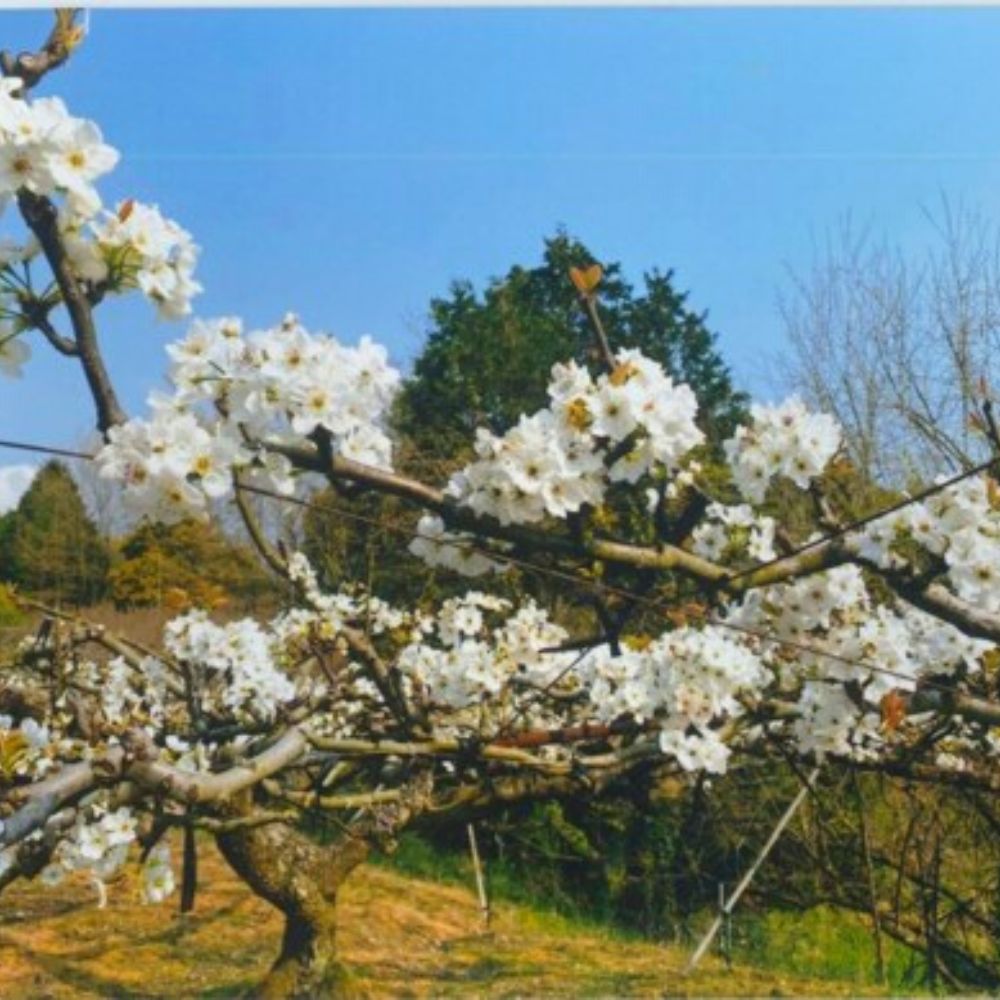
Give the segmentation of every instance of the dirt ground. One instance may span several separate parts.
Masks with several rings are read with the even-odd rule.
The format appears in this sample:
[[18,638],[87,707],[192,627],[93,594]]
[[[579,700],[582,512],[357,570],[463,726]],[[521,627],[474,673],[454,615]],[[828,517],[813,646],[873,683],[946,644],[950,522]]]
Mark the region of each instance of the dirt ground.
[[[730,971],[709,959],[690,978],[680,975],[686,952],[587,932],[554,916],[507,904],[498,906],[490,933],[483,933],[473,892],[407,878],[380,867],[367,866],[355,874],[342,893],[340,941],[344,957],[357,981],[371,997],[681,996],[724,995],[786,996],[851,994],[851,985],[789,978],[740,966]],[[0,998],[179,997],[250,996],[276,951],[280,928],[279,916],[237,881],[208,840],[201,851],[199,889],[195,912],[181,918],[176,912],[176,899],[156,907],[141,904],[132,868],[109,887],[107,908],[98,910],[96,892],[87,882],[68,882],[55,889],[18,882],[0,897]]]

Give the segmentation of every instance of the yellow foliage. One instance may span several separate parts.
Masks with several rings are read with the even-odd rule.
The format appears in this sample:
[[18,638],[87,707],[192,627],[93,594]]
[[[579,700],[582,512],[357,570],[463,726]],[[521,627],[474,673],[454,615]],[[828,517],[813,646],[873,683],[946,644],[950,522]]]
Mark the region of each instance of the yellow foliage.
[[637,634],[624,637],[622,641],[627,648],[634,651],[640,652],[648,648],[651,644],[652,640],[650,636],[645,634]]
[[16,602],[13,589],[8,585],[0,583],[0,625],[10,625],[17,624],[22,620],[23,616]]
[[0,730],[0,776],[7,779],[13,778],[16,774],[18,768],[26,757],[29,747],[26,737],[20,731]]
[[138,607],[161,606],[181,613],[195,606],[210,609],[221,609],[239,598],[250,602],[269,591],[271,582],[262,569],[247,551],[237,546],[209,526],[194,522],[185,522],[169,527],[144,526],[122,544],[119,558],[108,575],[112,598],[119,607]]

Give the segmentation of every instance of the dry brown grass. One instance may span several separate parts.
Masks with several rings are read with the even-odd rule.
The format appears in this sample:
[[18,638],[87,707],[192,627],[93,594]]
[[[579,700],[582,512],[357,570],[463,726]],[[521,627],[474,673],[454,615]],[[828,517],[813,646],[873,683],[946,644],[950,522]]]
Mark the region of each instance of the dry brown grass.
[[[848,995],[857,991],[848,984],[799,979],[745,967],[728,972],[714,960],[707,960],[690,978],[680,975],[687,954],[676,949],[606,937],[523,907],[499,905],[490,934],[481,934],[475,896],[463,889],[408,878],[371,865],[359,871],[344,889],[341,910],[341,950],[360,986],[372,997],[454,997],[759,996]],[[53,890],[19,882],[0,897],[0,998],[180,997],[250,996],[276,950],[280,921],[275,912],[248,892],[234,877],[208,841],[202,851],[199,893],[195,913],[180,918],[171,905],[144,906],[139,900],[132,870],[110,887],[108,908],[97,910],[94,890],[84,882],[69,883]]]
[[[164,625],[183,612],[178,608],[164,607],[120,610],[108,601],[100,604],[78,609],[67,606],[62,609],[91,623],[103,625],[112,632],[142,644],[154,650],[161,648]],[[24,636],[34,634],[43,616],[39,612],[33,611],[25,615],[24,621],[18,625],[0,627],[0,649],[13,645]],[[243,616],[243,612],[236,609],[220,609],[211,615],[217,621],[226,621]]]

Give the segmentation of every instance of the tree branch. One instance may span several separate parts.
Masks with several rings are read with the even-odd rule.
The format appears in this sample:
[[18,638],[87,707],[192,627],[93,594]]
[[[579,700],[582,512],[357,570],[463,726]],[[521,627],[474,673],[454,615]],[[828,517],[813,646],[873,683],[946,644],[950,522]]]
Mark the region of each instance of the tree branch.
[[289,580],[287,563],[279,551],[269,540],[265,534],[254,512],[250,506],[239,474],[234,473],[233,478],[235,503],[248,534],[256,549],[270,569],[285,580]]
[[33,328],[41,332],[52,347],[58,352],[68,357],[79,357],[79,351],[74,340],[59,333],[55,328],[47,314],[40,310],[36,313],[27,313],[26,318]]
[[0,69],[5,77],[17,77],[23,82],[20,91],[22,95],[32,88],[49,72],[65,63],[84,37],[83,28],[76,24],[77,8],[60,8],[55,11],[56,22],[41,49],[35,53],[25,52],[15,56],[6,51],[0,52]]
[[51,200],[22,189],[17,197],[19,207],[25,222],[37,238],[54,276],[72,324],[76,349],[96,407],[98,428],[104,435],[113,426],[125,422],[126,415],[118,400],[99,349],[96,329],[91,305],[81,285],[74,274],[58,228],[58,213]]
[[883,577],[896,594],[912,605],[954,626],[969,637],[1000,643],[1000,616],[969,604],[940,584],[933,583],[922,585],[902,574],[894,573],[882,573]]

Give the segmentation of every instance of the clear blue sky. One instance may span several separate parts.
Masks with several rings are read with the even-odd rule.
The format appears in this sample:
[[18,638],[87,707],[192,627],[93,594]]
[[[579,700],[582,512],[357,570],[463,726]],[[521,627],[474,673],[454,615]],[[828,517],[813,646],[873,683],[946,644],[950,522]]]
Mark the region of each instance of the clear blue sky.
[[[74,113],[95,118],[125,158],[105,189],[108,201],[128,195],[155,202],[193,231],[204,252],[198,274],[207,290],[195,303],[199,314],[241,313],[251,325],[267,325],[292,308],[310,325],[350,339],[372,332],[404,366],[420,347],[427,303],[458,277],[483,280],[539,256],[542,239],[562,223],[603,258],[622,261],[633,279],[649,266],[672,267],[697,308],[705,308],[742,386],[765,389],[761,358],[782,346],[776,295],[787,265],[806,266],[813,241],[848,211],[903,243],[922,240],[921,208],[942,193],[1000,214],[1000,10],[534,10],[96,11],[82,51],[43,88],[64,95]],[[0,435],[69,443],[90,427],[91,413],[78,369],[39,346],[22,383],[0,381]],[[162,344],[183,332],[183,325],[157,323],[144,303],[107,309],[102,319],[107,356],[133,412],[163,375]],[[48,14],[0,13],[0,46],[23,49],[44,36]],[[0,452],[0,465],[22,460]]]

